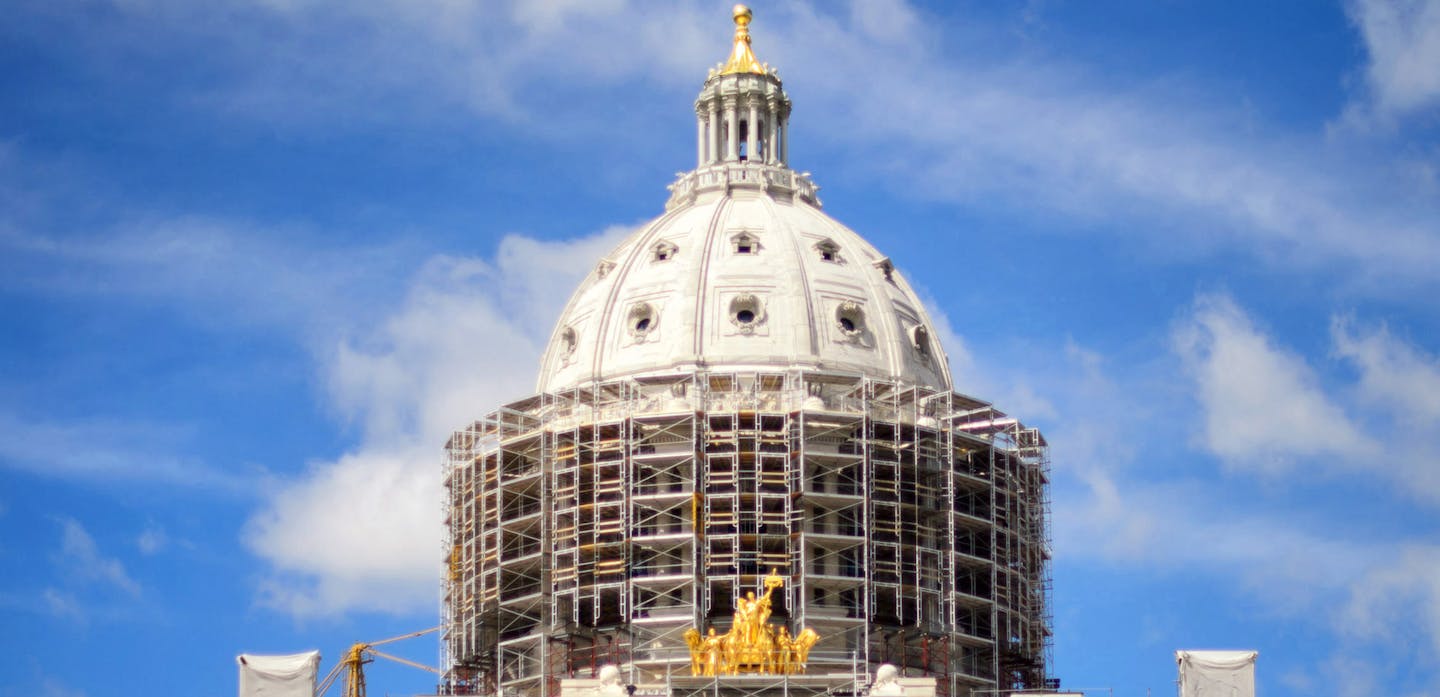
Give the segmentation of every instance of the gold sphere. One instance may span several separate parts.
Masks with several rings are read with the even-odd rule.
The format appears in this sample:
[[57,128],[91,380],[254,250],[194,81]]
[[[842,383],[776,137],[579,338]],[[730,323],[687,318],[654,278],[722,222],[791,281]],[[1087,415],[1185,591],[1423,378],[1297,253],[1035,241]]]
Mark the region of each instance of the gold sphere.
[[747,26],[751,21],[753,17],[753,13],[750,8],[743,4],[736,4],[733,9],[733,15],[735,23],[741,27]]

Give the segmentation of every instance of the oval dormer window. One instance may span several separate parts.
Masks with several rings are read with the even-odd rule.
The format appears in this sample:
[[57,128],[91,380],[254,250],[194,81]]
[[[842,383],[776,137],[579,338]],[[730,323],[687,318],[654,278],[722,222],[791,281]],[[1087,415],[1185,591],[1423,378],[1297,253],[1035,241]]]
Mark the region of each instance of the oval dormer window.
[[859,304],[852,302],[843,302],[836,308],[836,323],[845,338],[859,338],[865,331],[865,313]]
[[561,335],[561,343],[562,355],[568,357],[574,353],[578,345],[578,336],[573,327],[566,327]]
[[628,324],[630,332],[635,338],[642,338],[654,331],[658,323],[658,316],[656,310],[648,303],[639,303],[632,307],[628,315]]
[[762,302],[758,297],[752,294],[742,294],[734,297],[729,304],[730,321],[744,334],[753,333],[756,327],[764,322],[765,314]]
[[663,262],[672,259],[678,251],[678,247],[672,243],[665,241],[661,241],[656,244],[652,251],[652,259],[656,262]]
[[932,357],[932,341],[929,330],[923,325],[916,325],[910,329],[910,335],[912,346],[915,350],[923,359],[928,360]]

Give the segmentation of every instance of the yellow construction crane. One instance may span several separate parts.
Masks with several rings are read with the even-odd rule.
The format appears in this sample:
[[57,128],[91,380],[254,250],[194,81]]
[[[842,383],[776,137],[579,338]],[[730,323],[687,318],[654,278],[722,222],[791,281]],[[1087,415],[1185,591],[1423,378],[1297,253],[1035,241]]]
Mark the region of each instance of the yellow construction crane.
[[363,665],[372,662],[375,656],[440,675],[441,671],[436,668],[376,650],[373,647],[421,636],[438,631],[441,627],[436,627],[372,642],[355,643],[347,651],[344,657],[327,675],[315,692],[315,697],[323,697],[343,670],[345,675],[343,697],[366,697],[366,688]]

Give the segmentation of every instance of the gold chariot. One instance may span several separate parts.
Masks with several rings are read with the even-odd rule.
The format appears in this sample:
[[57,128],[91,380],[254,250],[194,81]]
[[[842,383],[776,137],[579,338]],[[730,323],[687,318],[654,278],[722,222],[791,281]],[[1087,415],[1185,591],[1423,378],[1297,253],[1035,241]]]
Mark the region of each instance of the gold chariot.
[[696,627],[686,631],[685,638],[690,651],[692,676],[736,675],[742,673],[775,674],[804,674],[809,652],[820,637],[813,629],[807,628],[791,636],[785,626],[767,624],[772,611],[771,598],[773,591],[785,583],[773,569],[764,580],[764,593],[759,597],[752,591],[737,600],[732,624],[728,632],[720,636],[712,626],[704,636]]

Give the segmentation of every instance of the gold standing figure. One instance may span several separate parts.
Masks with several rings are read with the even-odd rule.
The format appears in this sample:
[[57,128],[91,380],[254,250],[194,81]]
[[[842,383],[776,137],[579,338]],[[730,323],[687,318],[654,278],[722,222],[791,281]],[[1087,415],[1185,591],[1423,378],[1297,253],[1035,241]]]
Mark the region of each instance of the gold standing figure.
[[697,676],[737,675],[741,673],[784,674],[804,673],[809,651],[819,640],[819,635],[812,629],[807,628],[792,636],[784,625],[770,625],[768,621],[772,613],[772,594],[784,585],[783,580],[773,568],[763,582],[764,593],[758,597],[752,590],[737,600],[731,627],[725,635],[718,635],[713,627],[704,636],[697,628],[688,629],[684,636],[691,655],[691,674]]

